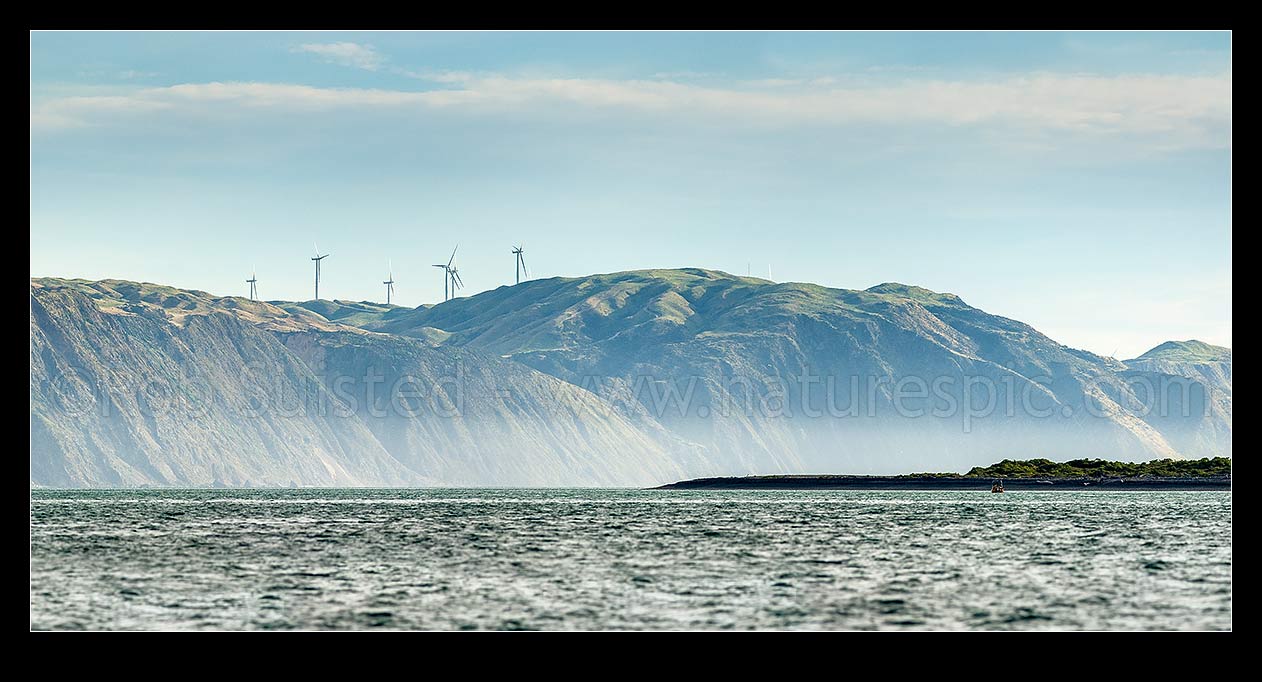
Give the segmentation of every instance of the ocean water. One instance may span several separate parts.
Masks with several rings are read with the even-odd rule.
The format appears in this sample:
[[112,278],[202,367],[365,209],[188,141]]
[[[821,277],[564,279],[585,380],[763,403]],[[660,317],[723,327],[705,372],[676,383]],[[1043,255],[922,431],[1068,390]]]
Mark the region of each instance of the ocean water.
[[345,490],[32,491],[31,507],[31,627],[35,629],[1118,629],[1227,629],[1231,627],[1231,496],[1229,492],[969,492],[522,490]]

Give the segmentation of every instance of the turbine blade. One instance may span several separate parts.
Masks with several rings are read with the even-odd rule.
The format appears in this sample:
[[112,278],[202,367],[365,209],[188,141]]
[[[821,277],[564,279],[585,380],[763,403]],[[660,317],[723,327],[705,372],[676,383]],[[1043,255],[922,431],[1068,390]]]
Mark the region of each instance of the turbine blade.
[[453,251],[451,256],[446,266],[450,267],[453,262],[456,255],[457,249],[458,251],[459,244],[457,244]]

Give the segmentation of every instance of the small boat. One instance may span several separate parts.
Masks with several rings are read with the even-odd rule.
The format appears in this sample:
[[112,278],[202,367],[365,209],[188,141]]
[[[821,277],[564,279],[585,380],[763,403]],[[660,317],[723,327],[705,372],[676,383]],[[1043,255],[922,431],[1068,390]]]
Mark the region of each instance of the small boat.
[[990,492],[993,493],[1004,493],[1005,491],[1002,481],[996,480],[992,485]]

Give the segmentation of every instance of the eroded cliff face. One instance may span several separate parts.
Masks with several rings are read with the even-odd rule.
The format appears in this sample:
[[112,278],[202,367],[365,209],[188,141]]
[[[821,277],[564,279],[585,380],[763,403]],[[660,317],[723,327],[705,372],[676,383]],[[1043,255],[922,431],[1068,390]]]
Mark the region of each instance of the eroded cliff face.
[[184,316],[177,323],[159,308],[134,305],[103,311],[86,295],[66,287],[31,290],[31,483],[52,486],[136,486],[419,485],[428,479],[391,457],[362,422],[336,418],[312,406],[331,403],[331,397],[310,370],[272,334],[225,312]]
[[282,334],[286,347],[309,366],[370,431],[381,445],[408,468],[453,486],[610,486],[645,485],[689,474],[670,453],[681,444],[665,430],[637,428],[608,403],[580,388],[524,366],[467,349],[436,349],[415,340],[393,336],[319,332]]
[[31,291],[31,483],[52,486],[390,486],[417,485],[539,486],[550,485],[650,485],[689,475],[666,452],[679,441],[663,430],[638,429],[597,397],[570,384],[515,363],[461,349],[436,350],[412,339],[370,333],[235,300],[231,306],[197,292],[177,305],[163,307],[166,296],[146,302],[143,290],[122,289],[138,301],[118,300],[116,290],[95,299],[79,287],[44,283]]

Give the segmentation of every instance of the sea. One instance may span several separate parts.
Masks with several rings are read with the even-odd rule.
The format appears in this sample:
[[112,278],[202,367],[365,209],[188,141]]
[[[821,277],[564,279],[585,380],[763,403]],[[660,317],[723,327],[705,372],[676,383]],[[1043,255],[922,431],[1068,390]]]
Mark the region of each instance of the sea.
[[1019,491],[730,491],[555,489],[36,490],[30,492],[30,628],[38,630],[1222,630],[1232,628],[1231,492]]

